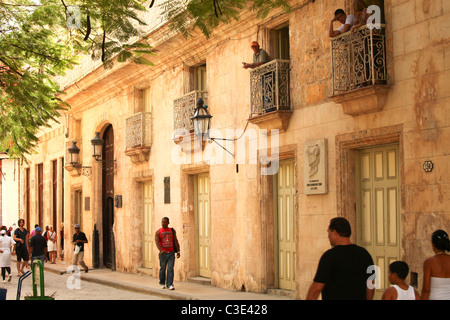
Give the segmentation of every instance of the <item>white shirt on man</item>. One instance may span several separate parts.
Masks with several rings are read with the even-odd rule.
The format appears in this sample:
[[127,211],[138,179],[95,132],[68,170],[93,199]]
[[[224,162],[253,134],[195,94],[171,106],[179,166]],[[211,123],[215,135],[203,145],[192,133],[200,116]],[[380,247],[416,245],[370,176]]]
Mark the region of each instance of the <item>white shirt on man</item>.
[[357,19],[356,16],[352,15],[347,15],[347,17],[344,25],[343,23],[337,30],[338,31],[342,33],[346,24],[347,25],[353,26],[355,23]]

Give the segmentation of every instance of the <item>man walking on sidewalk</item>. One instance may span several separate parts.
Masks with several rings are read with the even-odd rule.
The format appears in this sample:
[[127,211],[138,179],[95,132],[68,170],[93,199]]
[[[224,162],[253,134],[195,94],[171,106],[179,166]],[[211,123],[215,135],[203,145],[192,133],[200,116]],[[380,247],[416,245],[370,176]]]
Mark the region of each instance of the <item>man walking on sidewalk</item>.
[[170,290],[174,290],[173,282],[174,274],[175,252],[178,259],[180,256],[180,248],[176,233],[174,229],[168,227],[169,223],[169,218],[163,217],[161,223],[162,227],[156,232],[155,237],[155,242],[157,247],[159,251],[160,269],[159,274],[159,283],[163,289],[166,288],[166,270],[167,272],[167,286]]
[[73,236],[73,243],[75,246],[73,258],[72,263],[75,270],[75,265],[76,267],[78,262],[82,268],[83,267],[86,273],[88,272],[88,268],[84,261],[84,243],[87,243],[88,241],[86,237],[85,233],[84,233],[80,231],[80,226],[79,224],[75,224],[75,233]]
[[31,238],[30,243],[30,252],[29,254],[32,265],[35,260],[41,260],[42,264],[44,267],[44,263],[47,252],[47,240],[42,236],[40,227],[36,227],[38,228],[35,228],[35,235]]

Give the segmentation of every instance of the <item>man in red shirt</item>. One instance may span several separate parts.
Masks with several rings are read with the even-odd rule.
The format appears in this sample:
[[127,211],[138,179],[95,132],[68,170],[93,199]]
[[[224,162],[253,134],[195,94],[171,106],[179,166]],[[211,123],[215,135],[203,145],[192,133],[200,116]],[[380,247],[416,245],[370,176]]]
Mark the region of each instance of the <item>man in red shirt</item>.
[[176,233],[174,229],[168,227],[169,223],[169,217],[164,217],[161,222],[162,228],[158,229],[155,235],[155,242],[159,252],[160,267],[159,276],[160,281],[159,282],[163,289],[166,288],[166,270],[167,272],[167,286],[170,290],[174,290],[173,282],[174,274],[175,252],[178,259],[180,256],[180,248]]

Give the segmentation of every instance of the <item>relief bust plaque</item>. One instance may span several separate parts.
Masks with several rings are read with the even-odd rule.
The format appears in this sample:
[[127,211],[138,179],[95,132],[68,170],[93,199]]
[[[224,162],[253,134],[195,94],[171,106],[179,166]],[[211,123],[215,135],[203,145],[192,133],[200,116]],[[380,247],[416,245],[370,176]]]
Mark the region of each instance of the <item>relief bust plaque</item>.
[[320,140],[310,141],[305,143],[303,152],[304,160],[304,186],[305,194],[309,195],[320,194],[325,194],[328,192],[327,187],[327,141],[325,138]]

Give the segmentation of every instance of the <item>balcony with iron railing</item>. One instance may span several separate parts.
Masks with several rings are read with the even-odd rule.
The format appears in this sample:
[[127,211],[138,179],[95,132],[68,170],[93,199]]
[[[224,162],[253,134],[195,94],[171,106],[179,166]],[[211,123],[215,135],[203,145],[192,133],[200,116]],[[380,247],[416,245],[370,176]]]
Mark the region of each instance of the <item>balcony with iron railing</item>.
[[182,140],[184,136],[190,135],[194,130],[191,118],[194,114],[197,104],[197,99],[201,98],[206,105],[208,102],[208,92],[206,91],[194,90],[174,100],[173,118],[174,122],[174,142],[177,143]]
[[251,107],[251,115],[250,122],[257,125],[262,129],[278,129],[283,131],[287,128],[292,111],[290,105],[290,61],[276,59],[254,69],[250,73]]
[[151,116],[151,112],[139,112],[130,117],[126,118],[126,149],[125,154],[130,157],[133,163],[144,162],[148,160],[150,152],[152,142],[151,141],[152,135]]
[[331,39],[332,72],[333,94],[332,99],[337,103],[342,104],[345,113],[354,116],[367,113],[379,111],[383,108],[389,88],[388,83],[387,61],[386,56],[386,29],[384,24],[379,28],[370,28],[366,25],[353,32],[355,33],[348,32]]

